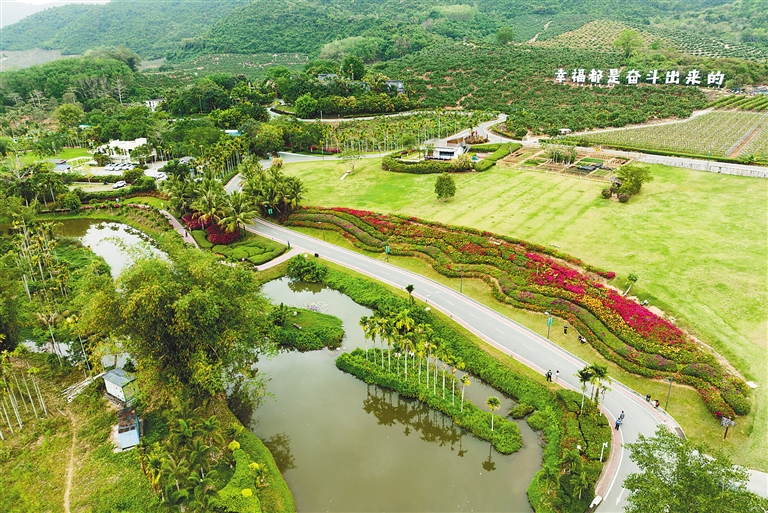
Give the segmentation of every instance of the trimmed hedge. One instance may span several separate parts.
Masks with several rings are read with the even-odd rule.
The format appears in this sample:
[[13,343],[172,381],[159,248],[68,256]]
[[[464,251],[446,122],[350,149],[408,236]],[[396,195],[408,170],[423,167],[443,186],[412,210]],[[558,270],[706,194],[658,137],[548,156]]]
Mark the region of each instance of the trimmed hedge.
[[385,156],[382,160],[382,169],[387,171],[416,174],[433,174],[447,172],[452,172],[452,164],[448,161],[432,160],[427,160],[415,162],[404,162],[399,159],[402,155],[401,151]]
[[[349,353],[343,353],[336,359],[336,364],[339,369],[353,375],[369,384],[374,384],[397,391],[401,396],[415,398],[432,408],[446,414],[458,425],[468,430],[477,438],[490,441],[496,450],[503,454],[510,454],[519,450],[523,445],[518,425],[494,414],[493,432],[491,428],[491,413],[483,411],[471,402],[464,400],[463,410],[459,401],[454,397],[454,402],[433,393],[423,385],[416,382],[416,373],[411,373],[407,380],[398,374],[383,369],[375,362],[377,358],[366,360],[364,351],[358,348]],[[374,355],[381,354],[381,350],[372,350]],[[456,380],[452,375],[445,378]]]
[[495,165],[497,161],[507,156],[514,151],[516,151],[523,146],[522,144],[516,143],[502,143],[497,145],[492,144],[476,146],[471,147],[471,151],[479,149],[485,149],[487,146],[490,151],[490,147],[496,146],[492,154],[485,158],[485,159],[474,164],[475,171],[482,172],[487,170]]

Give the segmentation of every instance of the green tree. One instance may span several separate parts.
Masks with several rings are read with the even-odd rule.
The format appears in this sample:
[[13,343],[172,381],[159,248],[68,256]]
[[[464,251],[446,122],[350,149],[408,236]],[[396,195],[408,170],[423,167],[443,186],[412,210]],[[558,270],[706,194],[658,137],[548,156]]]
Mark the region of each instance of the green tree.
[[297,98],[294,104],[296,116],[300,118],[312,118],[317,111],[318,106],[318,102],[314,99],[310,93],[307,93]]
[[85,114],[79,106],[69,103],[65,103],[58,107],[54,112],[52,116],[58,123],[58,131],[63,132],[75,128],[81,123],[84,118]]
[[514,42],[514,30],[510,27],[501,27],[496,34],[496,42],[501,45],[505,45],[509,43]]
[[486,405],[489,409],[491,414],[491,424],[492,432],[494,429],[494,417],[493,412],[500,408],[500,401],[498,397],[494,396],[489,396],[486,401]]
[[623,182],[618,192],[630,194],[630,196],[639,193],[643,184],[654,180],[650,173],[650,169],[646,166],[631,164],[620,168],[616,175]]
[[228,232],[232,232],[239,229],[242,235],[244,234],[246,225],[250,223],[259,214],[258,207],[256,207],[251,199],[240,191],[235,191],[226,197],[224,209],[224,217],[222,217],[219,224]]
[[468,374],[464,374],[461,378],[462,389],[461,406],[461,411],[463,411],[463,407],[465,391],[465,387],[470,386],[471,384]]
[[635,54],[638,49],[642,48],[643,44],[643,40],[637,31],[628,29],[622,31],[616,40],[614,41],[613,46],[623,52],[626,58],[628,58]]
[[624,444],[630,449],[630,459],[638,465],[639,472],[628,475],[623,486],[630,491],[625,509],[627,513],[655,513],[678,512],[717,513],[725,511],[736,511],[744,513],[764,513],[768,508],[768,500],[747,490],[748,470],[733,465],[729,458],[720,452],[715,452],[714,458],[707,456],[707,448],[694,444],[689,440],[680,438],[660,425],[652,438],[640,434],[637,442]]
[[625,296],[627,295],[634,284],[638,281],[639,277],[638,275],[634,273],[630,273],[627,278],[629,285],[627,289],[623,294]]
[[587,366],[582,369],[578,371],[575,375],[580,381],[580,386],[582,393],[582,400],[580,414],[583,409],[584,398],[586,389],[586,385],[591,382],[594,375],[594,372],[591,366]]
[[354,175],[354,171],[356,162],[362,158],[362,153],[358,150],[354,148],[350,148],[340,153],[339,158],[346,163],[350,164],[350,173]]
[[361,59],[354,55],[348,55],[342,60],[341,73],[351,81],[360,80],[365,76],[366,70],[365,65]]
[[453,177],[447,173],[441,173],[437,178],[435,184],[435,192],[438,199],[445,200],[454,197],[456,192],[456,186]]

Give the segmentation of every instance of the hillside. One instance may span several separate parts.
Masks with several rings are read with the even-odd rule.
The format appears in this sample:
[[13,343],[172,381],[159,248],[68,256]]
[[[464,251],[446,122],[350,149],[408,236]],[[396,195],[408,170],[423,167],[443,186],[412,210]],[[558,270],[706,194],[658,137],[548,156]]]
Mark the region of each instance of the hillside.
[[141,0],[115,0],[103,5],[68,5],[39,12],[3,29],[0,50],[25,50],[34,48],[57,49],[66,54],[81,54],[89,49],[104,46],[115,47],[123,43],[146,59],[163,56],[170,50],[177,48],[181,39],[194,37],[207,27],[224,17],[236,7],[247,2],[247,0],[207,0],[203,2],[187,0],[165,0],[161,2],[148,2]]
[[215,0],[206,1],[172,0],[156,3],[138,0],[115,0],[103,6],[66,6],[40,12],[4,29],[0,49],[23,50],[38,47],[61,50],[65,53],[82,53],[89,48],[124,44],[146,59],[167,55],[179,62],[208,53],[274,53],[295,52],[315,55],[334,50],[323,46],[336,41],[354,49],[369,61],[398,57],[447,40],[492,41],[500,27],[512,27],[516,41],[548,40],[578,29],[591,22],[605,20],[624,23],[671,42],[675,48],[694,54],[764,59],[768,51],[768,18],[762,0],[598,0],[587,3],[580,0],[481,0],[471,3],[460,3],[453,0]]

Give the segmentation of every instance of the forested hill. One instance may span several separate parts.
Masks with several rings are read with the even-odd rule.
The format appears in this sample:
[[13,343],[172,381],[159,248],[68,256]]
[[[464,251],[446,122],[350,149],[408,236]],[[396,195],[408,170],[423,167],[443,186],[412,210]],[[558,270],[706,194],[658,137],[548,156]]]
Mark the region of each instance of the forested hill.
[[114,0],[102,5],[68,5],[45,10],[28,17],[15,24],[3,27],[0,42],[0,50],[24,50],[34,48],[58,49],[67,54],[81,54],[90,49],[100,47],[116,47],[122,43],[146,59],[164,56],[168,51],[177,49],[182,39],[195,37],[239,6],[246,4],[248,0]]
[[768,51],[768,11],[763,0],[569,0],[186,0],[167,0],[152,2],[141,0],[114,0],[107,5],[82,8],[66,7],[48,10],[5,28],[0,49],[18,50],[40,47],[80,53],[89,48],[123,44],[146,59],[164,54],[179,60],[206,53],[272,53],[295,52],[316,55],[322,51],[329,57],[356,45],[356,52],[372,60],[398,57],[445,40],[492,40],[501,27],[512,27],[516,41],[545,40],[576,29],[591,21],[610,20],[620,21],[673,42],[680,49],[711,46],[713,37],[721,40],[720,49],[739,42]]

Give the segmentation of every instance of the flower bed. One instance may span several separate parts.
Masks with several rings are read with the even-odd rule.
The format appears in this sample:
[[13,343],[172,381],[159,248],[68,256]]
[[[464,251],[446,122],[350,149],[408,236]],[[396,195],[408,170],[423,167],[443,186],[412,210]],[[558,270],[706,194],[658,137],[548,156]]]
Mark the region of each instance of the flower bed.
[[489,284],[496,299],[516,307],[541,312],[548,311],[570,323],[602,355],[628,372],[656,379],[671,376],[677,381],[695,387],[712,413],[717,416],[744,415],[750,411],[748,389],[742,380],[730,374],[713,355],[702,348],[686,333],[641,305],[624,297],[601,282],[600,278],[611,280],[616,274],[592,267],[568,255],[514,238],[473,229],[440,224],[402,215],[385,215],[355,209],[304,207],[289,217],[285,224],[337,230],[359,248],[382,253],[388,243],[391,254],[413,256],[425,259],[437,272],[450,277],[464,276],[483,279]]

